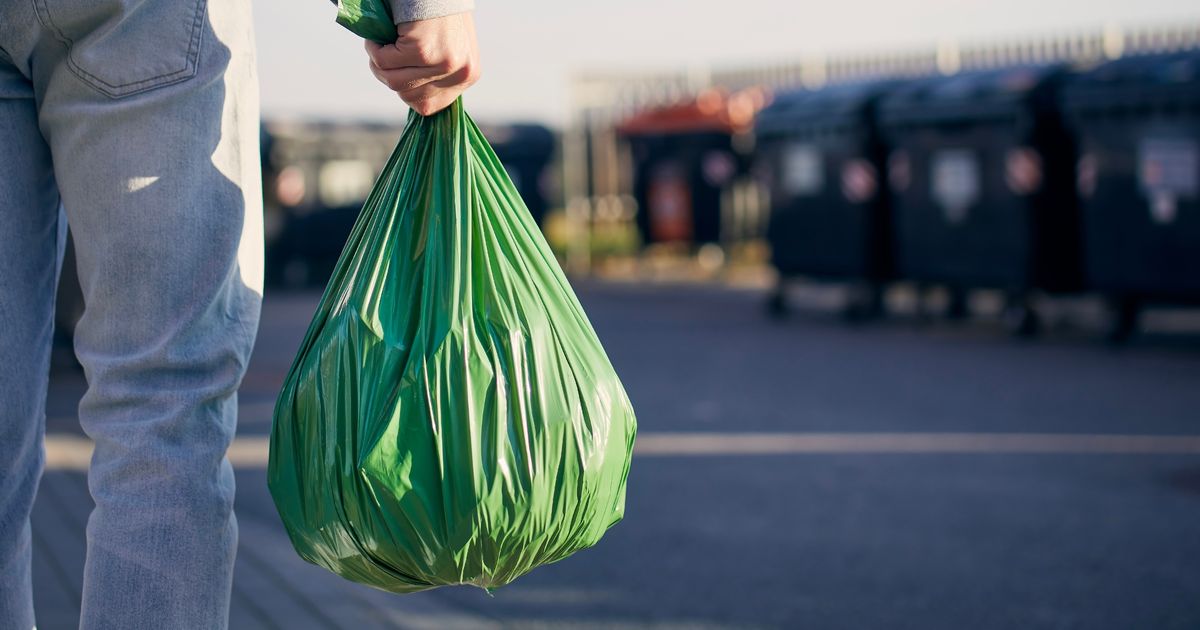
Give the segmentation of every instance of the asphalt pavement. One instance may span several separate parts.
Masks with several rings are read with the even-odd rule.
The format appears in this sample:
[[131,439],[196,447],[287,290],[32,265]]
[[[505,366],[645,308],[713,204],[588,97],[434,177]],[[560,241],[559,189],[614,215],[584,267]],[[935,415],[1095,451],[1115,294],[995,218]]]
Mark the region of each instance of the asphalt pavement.
[[[279,565],[337,595],[338,609],[315,604],[313,627],[338,627],[358,600],[376,612],[343,625],[355,628],[769,628],[1058,629],[1200,629],[1200,332],[1150,333],[1116,349],[1091,330],[1062,330],[1036,341],[1014,341],[994,322],[926,326],[907,319],[852,326],[825,312],[803,313],[780,323],[764,318],[762,292],[697,285],[651,285],[584,282],[579,294],[634,403],[642,433],[654,447],[636,455],[629,480],[627,515],[598,546],[532,573],[491,596],[467,586],[397,597],[347,583],[280,554]],[[318,297],[311,293],[277,293],[267,296],[258,349],[241,394],[240,438],[252,440],[269,432],[271,404]],[[240,466],[238,508],[245,541],[262,539],[287,551],[259,466]],[[73,434],[73,401],[84,386],[78,374],[62,368],[52,384],[48,426],[52,437]],[[270,627],[262,611],[291,604],[264,597],[234,619]],[[685,448],[697,435],[720,437],[699,453]],[[1140,449],[1137,436],[1151,436],[1164,448]],[[279,579],[242,572],[234,581]],[[1023,436],[1017,447],[1003,436]],[[1108,447],[1093,450],[1098,435]]]

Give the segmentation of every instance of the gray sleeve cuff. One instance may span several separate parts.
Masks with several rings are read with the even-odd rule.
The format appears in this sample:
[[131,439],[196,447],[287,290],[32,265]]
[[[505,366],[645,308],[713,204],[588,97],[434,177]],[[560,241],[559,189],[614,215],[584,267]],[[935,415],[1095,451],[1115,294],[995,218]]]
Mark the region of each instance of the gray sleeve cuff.
[[424,20],[470,11],[474,9],[474,0],[390,0],[394,22],[398,24],[404,22]]

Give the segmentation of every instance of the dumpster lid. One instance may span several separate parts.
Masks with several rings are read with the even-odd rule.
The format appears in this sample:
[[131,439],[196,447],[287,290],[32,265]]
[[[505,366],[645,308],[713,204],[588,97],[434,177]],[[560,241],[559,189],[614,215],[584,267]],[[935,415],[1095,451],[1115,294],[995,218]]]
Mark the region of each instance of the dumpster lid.
[[936,121],[950,119],[976,119],[1011,115],[1019,108],[1026,106],[1035,92],[1055,82],[1063,76],[1066,67],[1061,64],[1027,65],[958,73],[953,75],[918,79],[898,87],[884,96],[879,105],[881,118],[884,122]]
[[783,132],[793,129],[799,124],[811,124],[830,123],[843,119],[852,118],[857,119],[864,115],[869,107],[888,91],[903,83],[898,80],[887,79],[852,82],[832,85],[815,90],[807,89],[792,90],[778,94],[770,105],[758,114],[755,129],[760,135]]
[[731,93],[717,88],[703,91],[697,97],[679,103],[642,110],[617,125],[618,133],[628,136],[660,135],[705,132],[735,133],[749,130],[753,124],[755,115],[761,110],[767,99],[765,91],[758,89],[749,89]]
[[1063,106],[1076,113],[1150,104],[1160,101],[1169,101],[1175,104],[1200,101],[1200,49],[1161,54],[1134,55],[1113,60],[1069,78],[1063,88]]

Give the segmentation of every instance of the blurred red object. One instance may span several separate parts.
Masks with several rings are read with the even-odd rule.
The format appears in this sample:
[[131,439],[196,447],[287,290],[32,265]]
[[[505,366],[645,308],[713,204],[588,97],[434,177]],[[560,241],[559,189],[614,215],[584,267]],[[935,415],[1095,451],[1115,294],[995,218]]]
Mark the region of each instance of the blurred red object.
[[703,91],[695,97],[679,103],[646,109],[626,119],[617,126],[617,130],[624,135],[639,135],[685,133],[704,131],[713,131],[729,133],[739,133],[752,129],[755,115],[770,101],[768,90],[756,87],[731,93],[721,88],[711,88]]

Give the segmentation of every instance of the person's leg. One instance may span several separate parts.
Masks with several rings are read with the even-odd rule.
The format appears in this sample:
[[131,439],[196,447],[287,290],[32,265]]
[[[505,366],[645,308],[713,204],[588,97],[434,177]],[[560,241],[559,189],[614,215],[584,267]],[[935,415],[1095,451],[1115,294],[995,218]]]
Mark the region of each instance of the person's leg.
[[261,193],[258,152],[258,104],[249,3],[242,0],[59,0],[43,3],[39,18],[53,37],[40,46],[45,74],[37,77],[40,122],[51,148],[56,176],[74,237],[85,310],[75,332],[75,349],[90,384],[78,410],[82,427],[96,443],[88,483],[96,505],[88,523],[81,626],[85,628],[217,629],[226,627],[237,532],[233,515],[234,477],[225,452],[235,432],[236,391],[246,367],[257,326],[262,274]]
[[60,233],[58,195],[52,174],[49,151],[38,129],[32,87],[4,53],[0,51],[0,629],[29,630],[33,624],[31,581],[31,534],[29,516],[43,466],[44,410],[47,390]]

